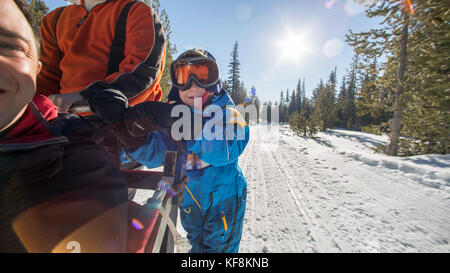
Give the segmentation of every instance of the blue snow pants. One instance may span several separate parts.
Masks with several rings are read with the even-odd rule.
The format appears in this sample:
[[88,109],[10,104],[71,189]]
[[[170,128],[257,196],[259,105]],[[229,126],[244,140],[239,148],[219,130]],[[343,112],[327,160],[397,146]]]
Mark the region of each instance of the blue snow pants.
[[[183,201],[180,205],[180,216],[182,225],[188,234],[188,238],[192,246],[191,253],[237,253],[239,249],[242,233],[244,217],[246,205],[247,191],[245,178],[242,177],[245,185],[233,185],[227,184],[216,187],[213,191],[207,192],[202,192],[201,181],[190,178],[185,190]],[[208,198],[199,199],[206,194]]]

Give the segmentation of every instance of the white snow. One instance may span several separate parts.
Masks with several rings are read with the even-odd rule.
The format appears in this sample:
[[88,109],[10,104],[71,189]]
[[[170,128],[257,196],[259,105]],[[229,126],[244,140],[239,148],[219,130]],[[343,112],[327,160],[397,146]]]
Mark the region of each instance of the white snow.
[[[316,139],[308,139],[297,136],[290,130],[288,125],[253,125],[251,129],[251,139],[239,162],[248,182],[247,206],[240,252],[446,252],[450,252],[450,155],[428,155],[403,158],[374,153],[372,149],[381,143],[387,143],[387,137],[345,130],[332,130],[318,134]],[[137,201],[150,197],[151,192],[138,191]]]
[[372,149],[378,144],[388,142],[387,137],[358,132],[339,130],[333,130],[318,134],[315,140],[296,136],[287,125],[275,126],[266,126],[259,125],[251,127],[251,140],[240,160],[240,165],[248,181],[248,201],[240,252],[450,252],[450,155],[430,155],[405,158],[391,157],[381,154],[375,154]]

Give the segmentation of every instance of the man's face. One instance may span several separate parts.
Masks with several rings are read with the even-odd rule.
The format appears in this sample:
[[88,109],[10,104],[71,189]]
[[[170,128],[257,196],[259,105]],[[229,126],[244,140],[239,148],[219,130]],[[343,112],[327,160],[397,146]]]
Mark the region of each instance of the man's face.
[[36,76],[40,68],[35,40],[32,30],[25,17],[16,5],[13,0],[0,0],[0,93],[0,131],[8,125],[15,119],[32,99],[34,95],[36,87]]

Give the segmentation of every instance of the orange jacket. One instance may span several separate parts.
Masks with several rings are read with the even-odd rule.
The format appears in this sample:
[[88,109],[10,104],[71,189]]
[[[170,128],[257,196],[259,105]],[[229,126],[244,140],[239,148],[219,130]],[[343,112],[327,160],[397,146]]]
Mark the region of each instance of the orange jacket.
[[[84,7],[84,0],[81,0],[81,4],[67,6],[62,12],[57,24],[56,33],[58,46],[55,41],[55,32],[56,10],[51,12],[43,18],[41,28],[42,47],[41,52],[41,60],[43,67],[37,79],[37,92],[46,95],[63,93],[80,92],[83,97],[89,100],[93,93],[100,91],[114,90],[120,92],[128,98],[130,106],[146,101],[160,100],[162,95],[159,83],[164,67],[165,53],[165,39],[162,25],[153,9],[141,2],[134,3],[129,12],[126,27],[126,39],[124,47],[124,58],[120,64],[118,72],[107,76],[107,69],[110,47],[113,40],[116,23],[123,8],[130,0],[109,0],[97,5],[89,13]],[[63,56],[59,56],[58,47]]]

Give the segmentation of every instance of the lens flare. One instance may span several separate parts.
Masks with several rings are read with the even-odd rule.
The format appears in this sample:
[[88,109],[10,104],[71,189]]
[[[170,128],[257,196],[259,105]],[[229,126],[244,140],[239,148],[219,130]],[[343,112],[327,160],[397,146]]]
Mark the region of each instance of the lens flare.
[[138,220],[134,218],[132,220],[132,226],[137,230],[142,230],[144,227],[144,225]]
[[328,9],[332,9],[334,5],[335,5],[338,0],[326,0],[325,3],[325,7]]
[[347,14],[351,16],[356,16],[360,14],[364,11],[364,6],[360,3],[354,0],[347,0],[344,5],[344,9]]
[[344,42],[342,41],[338,38],[333,38],[335,39],[328,40],[325,44],[322,51],[324,55],[331,58],[335,57],[339,55],[343,52],[344,48]]
[[170,185],[166,184],[164,181],[160,181],[158,184],[159,188],[161,188],[168,192],[171,196],[172,197],[176,196],[176,193],[171,189]]

